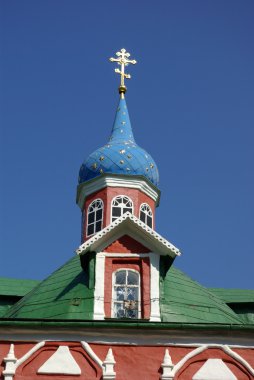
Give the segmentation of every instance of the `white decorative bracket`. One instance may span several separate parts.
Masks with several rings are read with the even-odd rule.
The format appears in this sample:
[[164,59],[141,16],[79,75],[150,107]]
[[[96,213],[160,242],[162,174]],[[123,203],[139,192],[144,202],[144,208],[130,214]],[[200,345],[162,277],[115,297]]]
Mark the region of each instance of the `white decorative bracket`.
[[170,357],[169,351],[167,348],[165,351],[164,359],[161,365],[162,369],[162,373],[161,378],[163,380],[170,380],[174,378],[170,375],[172,370],[174,366],[172,362],[171,355]]
[[6,363],[5,369],[2,373],[4,376],[4,380],[12,380],[16,370],[16,366],[17,358],[15,357],[14,350],[14,345],[12,344],[11,343],[9,352],[6,358],[4,358],[4,362]]
[[114,371],[115,360],[113,354],[111,347],[108,351],[107,355],[103,363],[103,380],[112,380],[116,379],[116,374]]

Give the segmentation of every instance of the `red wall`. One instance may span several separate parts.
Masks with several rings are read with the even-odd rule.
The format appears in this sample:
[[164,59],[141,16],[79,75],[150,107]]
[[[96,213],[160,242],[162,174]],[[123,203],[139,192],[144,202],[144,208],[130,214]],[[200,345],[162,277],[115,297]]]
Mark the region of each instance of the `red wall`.
[[[44,380],[52,379],[61,380],[72,380],[76,379],[87,380],[97,380],[102,379],[102,370],[86,352],[79,342],[46,342],[46,345],[37,351],[22,364],[17,370],[14,380],[35,380],[33,379]],[[90,347],[103,362],[109,349],[112,348],[114,357],[116,362],[114,369],[116,372],[116,380],[159,380],[162,372],[161,368],[166,348],[168,348],[174,365],[181,360],[184,356],[195,349],[196,347],[167,346],[153,345],[115,344],[91,343]],[[193,376],[208,358],[222,359],[239,380],[253,380],[254,378],[246,369],[244,366],[227,354],[222,349],[216,348],[210,348],[188,360],[182,368],[176,375],[174,380],[191,380]],[[57,375],[38,375],[37,372],[40,367],[57,349],[59,345],[64,345],[68,346],[75,360],[81,369],[81,376]],[[19,341],[14,344],[15,357],[20,358],[32,348],[36,343]],[[234,348],[233,351],[241,355],[243,359],[253,366],[254,350],[250,348],[244,348],[238,349]],[[3,357],[6,357],[10,347],[10,342],[0,342],[0,360],[4,369]]]

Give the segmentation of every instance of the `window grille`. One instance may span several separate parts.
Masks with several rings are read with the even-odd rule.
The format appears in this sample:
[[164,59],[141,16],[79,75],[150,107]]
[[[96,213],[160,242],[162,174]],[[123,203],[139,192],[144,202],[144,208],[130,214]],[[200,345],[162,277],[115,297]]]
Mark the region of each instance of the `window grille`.
[[99,199],[98,199],[96,200],[95,200],[89,205],[87,215],[87,236],[90,236],[96,233],[102,229],[103,215],[103,201]]
[[118,271],[114,273],[113,278],[113,317],[118,318],[133,318],[135,319],[139,317],[140,301],[140,278],[139,273],[133,270],[125,269]]
[[116,220],[117,218],[121,217],[124,213],[128,212],[133,213],[133,203],[131,199],[126,196],[118,196],[114,198],[112,202],[112,222]]
[[153,222],[153,216],[151,208],[148,204],[144,203],[140,206],[140,220],[150,227],[151,228],[152,228]]

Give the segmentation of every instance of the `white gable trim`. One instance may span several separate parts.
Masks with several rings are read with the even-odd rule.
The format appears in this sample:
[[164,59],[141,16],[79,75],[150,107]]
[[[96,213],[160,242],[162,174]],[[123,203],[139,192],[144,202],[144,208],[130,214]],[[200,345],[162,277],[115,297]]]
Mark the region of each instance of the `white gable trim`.
[[78,186],[77,195],[77,203],[82,210],[83,210],[85,200],[89,195],[94,193],[97,191],[106,187],[117,187],[138,189],[150,197],[155,203],[157,207],[159,205],[160,195],[160,191],[153,185],[148,183],[144,178],[136,176],[124,176],[116,175],[118,176],[107,175],[103,175],[90,181],[83,183]]
[[98,320],[102,320],[105,318],[104,303],[104,286],[105,261],[105,257],[150,257],[150,296],[151,304],[150,321],[157,322],[161,321],[160,313],[159,298],[159,270],[160,256],[155,253],[142,254],[134,253],[130,253],[126,254],[118,253],[111,254],[103,252],[101,252],[96,255],[95,282],[94,305],[94,314],[93,319]]
[[181,255],[179,249],[152,229],[142,222],[136,217],[128,212],[121,217],[116,220],[93,236],[79,247],[76,251],[77,255],[84,254],[89,250],[91,251],[100,252],[108,245],[122,236],[127,234],[139,242],[147,247],[152,251],[162,255],[169,255],[174,258]]
[[237,380],[237,378],[223,361],[222,359],[214,359],[209,358],[194,375],[192,379],[193,380]]
[[81,375],[81,370],[71,353],[68,346],[59,346],[55,352],[50,356],[48,360],[47,359],[43,365],[38,369],[37,373],[40,374],[48,374],[71,375]]
[[244,359],[238,354],[232,350],[229,346],[225,345],[207,344],[208,345],[203,345],[195,349],[187,354],[175,365],[170,374],[169,380],[170,379],[174,379],[174,378],[176,374],[184,365],[187,361],[197,355],[206,350],[210,348],[218,348],[218,347],[224,351],[227,354],[243,365],[249,372],[252,375],[254,375],[254,370],[246,360]]

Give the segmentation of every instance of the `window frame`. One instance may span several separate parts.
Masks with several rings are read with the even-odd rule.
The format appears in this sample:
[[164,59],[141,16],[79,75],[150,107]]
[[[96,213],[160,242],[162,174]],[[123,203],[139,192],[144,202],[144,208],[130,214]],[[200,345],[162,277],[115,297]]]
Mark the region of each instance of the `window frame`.
[[[148,227],[153,228],[153,212],[151,206],[147,203],[143,203],[140,205],[139,212],[139,219],[148,226]],[[149,210],[146,214],[142,209],[141,211],[142,206],[147,206],[145,207],[149,208],[150,212],[151,212],[151,216],[150,216],[152,220],[151,226],[150,227],[147,223],[147,216],[149,216],[148,214]],[[141,219],[141,213],[142,211],[145,215],[145,218],[146,222],[143,222]]]
[[[141,277],[140,272],[135,269],[123,267],[118,269],[113,272],[112,273],[112,289],[111,308],[111,317],[117,319],[141,319],[141,302],[142,304],[141,295]],[[117,286],[116,281],[116,274],[122,271],[128,272],[133,272],[137,274],[138,276],[138,284],[137,286],[133,286],[129,285],[129,287],[137,287],[138,289],[138,299],[137,318],[119,317],[115,316],[114,312],[115,298],[115,286]],[[127,288],[128,284],[123,285]],[[123,303],[125,301],[118,301],[118,303],[122,302]],[[120,284],[117,285],[120,286]]]
[[[89,204],[87,208],[86,225],[86,237],[90,237],[94,235],[98,232],[102,230],[103,228],[104,210],[104,203],[102,199],[100,198],[96,198],[98,199],[95,199]],[[94,217],[94,222],[90,223],[89,222],[89,214],[91,214],[93,212],[95,213],[95,217],[96,217],[96,212],[98,210],[100,210],[100,208],[91,212],[89,212],[89,208],[91,207],[93,203],[98,202],[98,200],[101,204],[102,216],[100,220],[96,220],[96,218],[95,219]],[[88,227],[91,225],[97,226],[96,225],[97,222],[101,222],[101,228],[100,230],[96,232],[96,227],[94,228],[94,232],[90,234],[88,232]]]
[[[113,216],[113,207],[118,207],[120,206],[114,206],[113,203],[117,198],[126,198],[131,202],[132,206],[132,210],[131,214],[134,215],[134,203],[132,199],[128,196],[127,195],[123,195],[119,194],[120,195],[117,195],[112,199],[111,204],[111,212],[110,210],[111,214],[111,223],[120,217],[122,217],[125,213],[122,212],[124,207],[120,207],[121,210],[121,215],[118,217]],[[131,207],[127,207],[125,208],[129,208]]]

